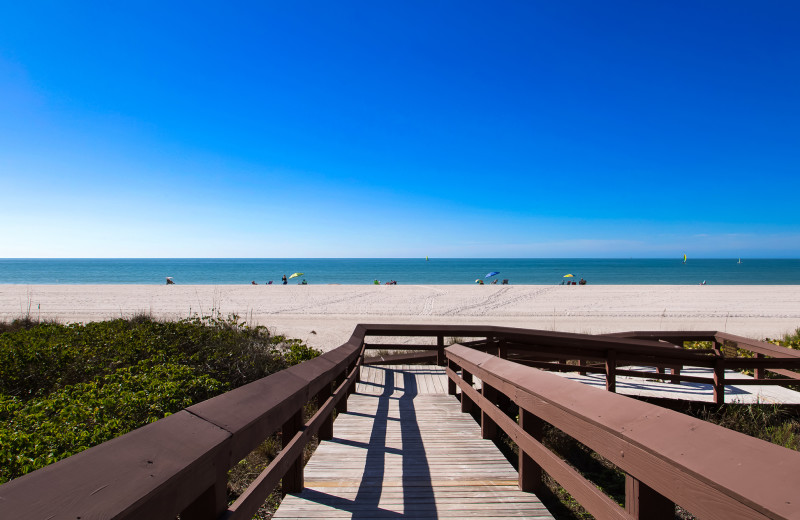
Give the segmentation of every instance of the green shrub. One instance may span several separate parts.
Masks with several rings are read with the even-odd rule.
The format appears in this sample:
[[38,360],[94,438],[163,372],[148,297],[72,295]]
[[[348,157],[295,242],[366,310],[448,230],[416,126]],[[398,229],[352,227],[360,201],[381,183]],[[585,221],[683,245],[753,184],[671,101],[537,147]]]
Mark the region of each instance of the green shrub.
[[316,356],[320,353],[299,341],[271,335],[265,327],[249,327],[235,316],[227,318],[200,318],[171,322],[158,322],[143,315],[133,319],[69,325],[50,323],[0,327],[0,405],[0,483],[7,481],[115,437],[218,394]]

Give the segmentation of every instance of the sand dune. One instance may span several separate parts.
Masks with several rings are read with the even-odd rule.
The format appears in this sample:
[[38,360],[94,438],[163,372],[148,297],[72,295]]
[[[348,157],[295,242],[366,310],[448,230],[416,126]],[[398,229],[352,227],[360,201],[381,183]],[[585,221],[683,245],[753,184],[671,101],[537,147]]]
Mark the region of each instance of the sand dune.
[[251,322],[268,326],[276,332],[303,339],[313,346],[324,349],[332,348],[344,342],[358,323],[488,324],[575,332],[598,333],[628,330],[718,330],[757,338],[776,337],[800,327],[800,286],[682,286],[666,285],[582,286],[482,286],[454,285],[375,286],[333,285],[214,286],[94,285],[0,285],[0,319],[9,320],[30,313],[33,317],[54,318],[67,322],[103,320],[142,312],[166,318],[235,313]]

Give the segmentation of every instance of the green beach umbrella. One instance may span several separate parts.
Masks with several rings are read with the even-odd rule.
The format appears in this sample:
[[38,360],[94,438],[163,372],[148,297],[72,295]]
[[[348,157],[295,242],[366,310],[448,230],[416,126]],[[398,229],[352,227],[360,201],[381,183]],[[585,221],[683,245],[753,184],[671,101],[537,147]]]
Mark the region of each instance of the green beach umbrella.
[[574,276],[571,274],[567,274],[563,276],[565,277],[563,278],[572,277]]
[[290,279],[301,276],[305,273],[300,272],[296,272],[289,276],[289,280]]

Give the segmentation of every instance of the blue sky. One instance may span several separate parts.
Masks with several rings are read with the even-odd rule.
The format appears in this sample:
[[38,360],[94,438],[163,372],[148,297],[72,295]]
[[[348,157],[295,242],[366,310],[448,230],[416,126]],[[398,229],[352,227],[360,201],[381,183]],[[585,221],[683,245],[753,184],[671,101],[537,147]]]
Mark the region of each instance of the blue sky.
[[800,257],[800,32],[800,3],[792,1],[562,2],[170,2],[32,2],[4,2],[0,18],[0,257],[667,257]]

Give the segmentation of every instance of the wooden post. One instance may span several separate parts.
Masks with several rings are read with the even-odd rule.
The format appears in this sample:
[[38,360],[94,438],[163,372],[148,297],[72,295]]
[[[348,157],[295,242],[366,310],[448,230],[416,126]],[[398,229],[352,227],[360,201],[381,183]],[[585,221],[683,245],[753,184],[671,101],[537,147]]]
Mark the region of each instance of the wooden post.
[[[362,348],[362,352],[359,356],[356,361],[356,363],[359,367],[359,369],[356,373],[356,383],[360,382],[360,375],[361,371],[360,366],[363,365],[363,350]],[[361,347],[363,347],[364,343],[362,340],[362,344]]]
[[[519,449],[518,469],[519,467],[518,482],[521,491],[537,493],[544,489],[543,477],[542,467],[520,448]],[[519,408],[519,424],[522,429],[537,441],[541,442],[543,438],[543,421],[538,417],[529,411]]]
[[[343,397],[339,401],[336,407],[337,413],[347,413],[347,401],[349,394],[348,390]],[[346,380],[347,374],[347,370],[346,370],[336,378],[335,387],[338,388]]]
[[[318,437],[320,441],[325,440],[329,440],[333,438],[333,415],[332,413],[324,419],[318,431]],[[318,408],[322,408],[325,402],[331,395],[331,384],[327,383],[317,394],[316,397]]]
[[[457,392],[457,384],[452,378],[448,377],[448,394],[455,396]],[[451,370],[456,373],[458,372],[459,368],[452,360],[448,359],[448,365]]]
[[[469,413],[472,408],[472,400],[462,390],[461,395],[461,413]],[[465,382],[471,386],[473,385],[473,378],[471,373],[462,368],[462,378]]]
[[181,519],[192,520],[213,520],[218,518],[227,508],[227,471],[219,475],[214,485],[210,487],[198,497],[185,509],[180,514]]
[[[482,407],[481,412],[481,430],[482,438],[485,439],[496,440],[498,435],[498,429],[497,425],[486,412]],[[490,406],[496,407],[498,399],[497,398],[498,394],[497,390],[484,382],[482,384],[482,395],[490,402]]]
[[721,357],[716,357],[714,367],[713,388],[714,402],[717,404],[724,404],[724,388],[725,384],[724,367],[724,359]]
[[[584,367],[587,366],[587,361],[584,359],[579,359],[578,362],[580,367]],[[587,373],[587,371],[585,370],[580,370],[578,371],[580,375],[585,376]]]
[[[756,368],[755,371],[755,379],[764,379],[765,377],[765,369],[763,368]],[[758,359],[764,359],[765,357],[764,355],[759,353],[755,353],[755,358]]]
[[507,351],[507,343],[505,339],[501,337],[498,341],[497,350],[497,356],[503,359],[507,359],[508,356]]
[[[682,367],[671,368],[671,373],[674,375],[680,375]],[[679,381],[673,380],[672,383],[680,385],[682,383]]]
[[615,392],[616,388],[616,354],[614,350],[608,350],[606,356],[605,364],[606,372],[606,389],[611,392]]
[[[358,375],[358,370],[354,375],[354,379],[348,388],[347,392],[347,396],[349,396],[356,392],[356,386]],[[354,362],[349,365],[345,373],[345,378],[347,378],[350,373],[356,368],[358,362]]]
[[[282,492],[285,496],[288,493],[301,492],[303,488],[303,456],[302,451],[293,462],[290,468],[282,478]],[[303,425],[302,408],[292,415],[282,427],[282,442],[284,448],[289,443],[296,433],[302,429]]]
[[444,351],[444,336],[440,335],[437,338],[437,366],[446,366],[446,359]]
[[671,501],[634,477],[626,474],[626,484],[625,507],[626,512],[631,515],[634,519],[641,520],[673,520],[675,516],[675,504]]

